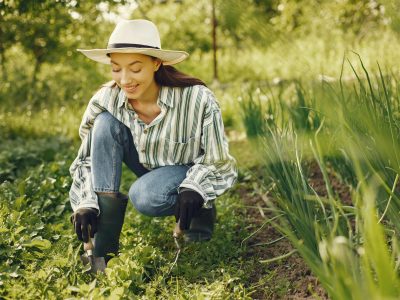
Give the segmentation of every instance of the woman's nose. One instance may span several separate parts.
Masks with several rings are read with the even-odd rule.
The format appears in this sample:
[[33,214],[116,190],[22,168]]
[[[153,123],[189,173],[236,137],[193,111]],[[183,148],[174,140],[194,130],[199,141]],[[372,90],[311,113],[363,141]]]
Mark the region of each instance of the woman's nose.
[[131,79],[127,71],[123,70],[121,70],[121,85],[125,85],[130,84],[132,80]]

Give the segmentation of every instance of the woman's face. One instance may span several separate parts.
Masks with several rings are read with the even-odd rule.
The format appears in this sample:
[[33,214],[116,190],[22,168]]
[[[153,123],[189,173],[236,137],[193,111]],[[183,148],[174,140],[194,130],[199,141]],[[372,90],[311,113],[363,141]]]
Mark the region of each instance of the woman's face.
[[140,100],[149,100],[148,98],[152,96],[157,89],[156,83],[154,79],[154,72],[157,71],[160,65],[160,61],[149,56],[141,54],[131,53],[110,53],[111,60],[112,72],[112,77],[119,87],[123,89],[129,99]]

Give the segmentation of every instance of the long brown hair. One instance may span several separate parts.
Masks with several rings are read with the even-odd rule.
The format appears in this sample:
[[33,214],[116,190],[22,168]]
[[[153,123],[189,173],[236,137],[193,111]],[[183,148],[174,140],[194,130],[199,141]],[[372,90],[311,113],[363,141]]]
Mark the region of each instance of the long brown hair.
[[172,66],[164,66],[162,63],[159,68],[155,73],[155,79],[156,83],[162,86],[179,87],[187,87],[195,85],[200,85],[207,86],[203,81],[199,79],[186,74],[178,70]]
[[[165,66],[161,63],[160,67],[155,73],[155,79],[156,83],[162,86],[179,87],[187,87],[196,85],[200,85],[207,86],[203,81],[199,79],[186,74],[178,70],[172,66]],[[116,87],[117,83],[113,81],[108,82],[102,85],[103,86]],[[154,60],[158,58],[152,57]],[[107,56],[111,56],[108,53]]]

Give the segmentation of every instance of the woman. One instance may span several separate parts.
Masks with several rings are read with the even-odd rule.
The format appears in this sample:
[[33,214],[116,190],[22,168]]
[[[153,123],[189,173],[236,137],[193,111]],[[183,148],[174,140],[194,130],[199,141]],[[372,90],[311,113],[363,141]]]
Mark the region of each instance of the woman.
[[162,50],[158,30],[152,22],[145,20],[128,20],[119,23],[111,34],[107,49],[78,50],[94,61],[111,64],[113,82],[103,86],[91,99],[83,117],[79,132],[82,142],[78,155],[70,169],[73,182],[70,192],[71,205],[74,211],[71,219],[79,239],[87,243],[90,237],[94,238],[94,256],[110,258],[107,253],[117,254],[119,247],[119,239],[128,198],[119,192],[122,161],[139,177],[129,189],[129,198],[138,211],[148,216],[165,216],[174,215],[187,241],[207,240],[211,238],[215,216],[214,200],[234,184],[237,176],[235,161],[229,154],[220,109],[212,93],[201,80],[186,75],[169,66],[183,61],[189,55],[182,51]]

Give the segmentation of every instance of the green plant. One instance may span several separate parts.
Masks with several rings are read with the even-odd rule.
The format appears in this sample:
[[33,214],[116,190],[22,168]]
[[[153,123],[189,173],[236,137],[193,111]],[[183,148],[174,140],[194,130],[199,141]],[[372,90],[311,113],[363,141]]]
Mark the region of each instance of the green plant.
[[266,127],[265,112],[260,97],[261,89],[256,89],[254,93],[251,88],[247,93],[247,97],[241,99],[239,103],[241,110],[242,121],[244,125],[247,137],[250,138],[254,138],[262,136],[266,133]]
[[[330,103],[315,103],[310,107],[320,109],[324,118],[312,136],[306,130],[309,119],[306,113],[293,114],[285,129],[271,130],[271,135],[265,139],[265,149],[267,184],[273,187],[274,201],[269,202],[276,215],[277,221],[271,220],[278,229],[286,235],[320,281],[332,299],[361,299],[366,297],[390,299],[395,299],[399,297],[398,287],[400,283],[395,259],[398,255],[399,207],[397,189],[399,164],[397,156],[399,131],[397,115],[393,113],[398,107],[397,82],[379,72],[375,83],[360,60],[365,79],[361,78],[353,67],[357,80],[353,93],[349,93],[342,82],[340,92],[331,94],[329,99],[334,100],[336,110],[332,111]],[[332,185],[332,170],[345,173],[340,178],[353,177],[348,183],[353,184],[352,203],[342,201]],[[305,166],[311,161],[317,162],[320,175],[325,185],[323,189],[314,190]],[[302,95],[298,95],[303,105],[308,101]],[[326,145],[326,136],[330,136],[330,145]],[[345,161],[345,167],[340,166]]]

